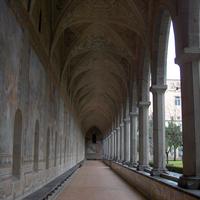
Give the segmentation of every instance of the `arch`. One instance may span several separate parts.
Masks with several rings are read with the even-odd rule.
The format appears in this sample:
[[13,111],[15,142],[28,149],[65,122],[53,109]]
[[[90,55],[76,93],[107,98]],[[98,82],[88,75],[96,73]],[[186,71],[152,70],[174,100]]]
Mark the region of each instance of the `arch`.
[[14,127],[13,144],[13,158],[12,171],[12,175],[17,178],[20,178],[21,172],[21,168],[22,150],[22,113],[20,109],[17,109],[16,114],[15,112]]
[[39,159],[39,122],[37,119],[35,125],[34,141],[34,171],[36,172],[38,171]]
[[166,84],[166,74],[167,58],[168,44],[170,28],[171,19],[172,19],[170,14],[169,11],[164,9],[163,11],[162,9],[156,17],[154,32],[153,43],[153,48],[152,63],[151,67],[152,67],[151,71],[152,85],[162,85]]
[[46,169],[49,169],[49,164],[50,150],[50,130],[48,127],[46,142]]

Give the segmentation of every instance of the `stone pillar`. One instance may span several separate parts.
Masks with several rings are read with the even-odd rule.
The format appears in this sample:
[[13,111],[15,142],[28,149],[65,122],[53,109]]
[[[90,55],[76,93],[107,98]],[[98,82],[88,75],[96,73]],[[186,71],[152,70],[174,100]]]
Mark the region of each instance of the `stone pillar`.
[[153,165],[154,165],[151,175],[160,175],[161,173],[166,171],[166,165],[165,146],[165,97],[164,95],[167,88],[167,85],[154,85],[151,87],[151,91],[153,95]]
[[120,161],[120,127],[118,127],[117,130],[117,161]]
[[120,126],[120,161],[123,162],[124,158],[124,123],[121,123]]
[[124,120],[124,161],[127,165],[130,161],[130,118],[129,116],[125,119]]
[[193,189],[200,189],[200,88],[200,61],[194,61],[192,62],[188,62],[181,66],[181,81],[182,103],[182,107],[183,137],[183,175],[179,181],[179,186],[186,188]]
[[113,159],[116,160],[116,129],[113,130],[114,144],[114,152]]
[[118,147],[119,149],[118,144],[118,131],[116,127],[115,132],[116,144],[115,155],[115,159],[117,162],[118,158]]
[[113,145],[113,151],[112,160],[116,159],[115,158],[115,131],[112,131]]
[[150,102],[139,102],[139,164],[137,168],[139,170],[143,170],[149,166],[149,162],[148,153],[149,155],[148,148],[148,142],[149,138],[148,131],[148,122],[149,124],[148,117],[148,111],[150,104]]
[[136,166],[137,164],[137,134],[138,122],[137,124],[138,118],[138,111],[134,111],[136,112],[131,112],[130,115],[130,165],[132,166]]
[[109,134],[108,139],[108,160],[112,159],[111,158],[111,138]]
[[108,138],[106,136],[105,143],[105,158],[107,161],[108,157]]
[[109,137],[107,137],[107,161],[109,158]]
[[112,130],[111,135],[111,160],[115,159],[114,158],[114,134]]

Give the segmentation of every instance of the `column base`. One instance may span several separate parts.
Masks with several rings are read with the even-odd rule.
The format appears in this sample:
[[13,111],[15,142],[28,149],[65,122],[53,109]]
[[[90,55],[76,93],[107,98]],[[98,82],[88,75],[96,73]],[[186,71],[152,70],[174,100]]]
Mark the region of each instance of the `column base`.
[[165,169],[152,169],[150,173],[152,177],[153,176],[159,176],[164,173],[165,175],[167,172],[167,170]]
[[144,171],[150,167],[147,165],[137,165],[137,170],[140,171]]
[[139,167],[138,166],[138,163],[134,162],[129,162],[129,166],[135,168]]
[[179,186],[186,189],[192,189],[197,190],[195,189],[200,189],[200,177],[187,177],[183,175],[183,176],[180,177],[178,182],[178,186]]
[[130,161],[123,161],[123,163],[122,161],[123,165],[128,165],[129,167]]

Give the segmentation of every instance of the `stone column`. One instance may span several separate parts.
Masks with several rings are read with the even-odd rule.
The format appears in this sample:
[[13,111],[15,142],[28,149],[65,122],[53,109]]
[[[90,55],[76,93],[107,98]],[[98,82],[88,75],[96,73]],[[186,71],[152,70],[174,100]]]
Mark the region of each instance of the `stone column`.
[[131,112],[130,115],[130,165],[133,166],[137,166],[137,134],[138,122],[137,124],[138,118],[138,111],[134,111],[136,112]]
[[150,102],[139,102],[139,164],[137,168],[139,170],[143,170],[149,166],[148,149],[148,142],[149,138],[148,131],[148,122],[149,124],[148,117],[148,111],[150,104]]
[[113,130],[114,146],[114,151],[113,160],[116,160],[116,129]]
[[124,123],[121,123],[120,126],[120,161],[123,162],[124,158]]
[[107,138],[105,138],[104,141],[104,159],[107,159]]
[[179,181],[179,186],[186,188],[193,189],[200,189],[200,63],[197,59],[197,61],[189,62],[181,66],[181,81],[182,103],[182,108],[183,136],[183,175]]
[[111,138],[109,134],[108,139],[108,160],[112,159],[111,158]]
[[113,143],[113,151],[112,160],[116,159],[115,158],[115,131],[113,129],[112,133]]
[[118,158],[118,147],[119,149],[118,144],[118,131],[116,127],[115,132],[115,137],[116,135],[115,139],[116,137],[116,142],[115,155],[115,159],[117,162]]
[[109,158],[109,138],[107,136],[107,161]]
[[114,158],[114,135],[112,130],[111,135],[111,160],[115,159]]
[[120,127],[118,127],[117,130],[117,161],[120,161]]
[[166,171],[166,165],[165,146],[165,97],[164,95],[167,88],[167,85],[154,85],[151,87],[151,91],[153,95],[153,166],[154,166],[152,171],[151,174],[152,175],[160,175],[161,173]]
[[130,118],[129,116],[125,119],[124,120],[124,163],[128,164],[130,161]]

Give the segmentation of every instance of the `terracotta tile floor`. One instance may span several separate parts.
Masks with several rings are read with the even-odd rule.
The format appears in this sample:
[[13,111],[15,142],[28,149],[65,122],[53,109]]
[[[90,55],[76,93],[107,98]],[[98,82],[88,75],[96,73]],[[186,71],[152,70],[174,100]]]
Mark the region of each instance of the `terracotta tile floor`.
[[100,161],[86,161],[84,165],[72,176],[62,193],[58,196],[57,200],[144,200],[145,198],[141,196],[138,192],[131,187],[122,179],[118,176],[108,167]]

